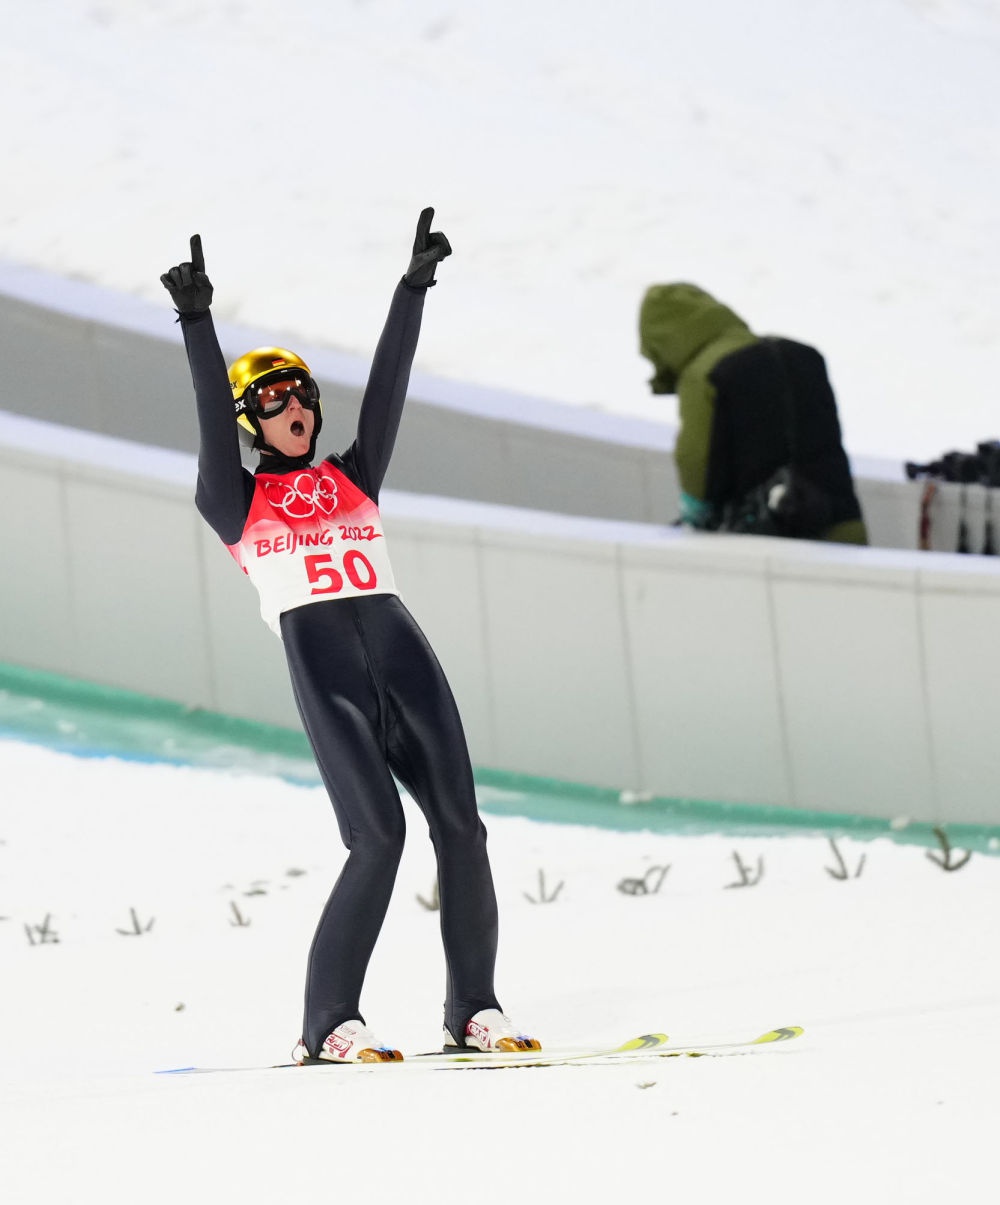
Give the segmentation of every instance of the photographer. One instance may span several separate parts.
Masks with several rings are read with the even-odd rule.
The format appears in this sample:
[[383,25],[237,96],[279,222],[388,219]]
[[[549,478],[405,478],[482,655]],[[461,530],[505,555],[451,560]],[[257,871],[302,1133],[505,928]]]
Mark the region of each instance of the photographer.
[[639,318],[640,351],[653,365],[652,392],[678,395],[680,424],[674,453],[681,494],[681,522],[694,528],[866,544],[867,534],[842,442],[836,405],[822,356],[815,349],[785,338],[758,336],[731,310],[695,284],[677,283],[650,286],[642,301]]

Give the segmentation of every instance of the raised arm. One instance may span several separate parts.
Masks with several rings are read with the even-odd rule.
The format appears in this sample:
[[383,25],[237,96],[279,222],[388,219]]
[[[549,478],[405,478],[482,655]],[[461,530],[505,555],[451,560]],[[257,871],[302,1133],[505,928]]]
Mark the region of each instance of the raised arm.
[[426,291],[435,283],[434,275],[437,264],[452,252],[444,233],[429,231],[435,210],[428,208],[423,210],[418,221],[411,262],[394,293],[389,313],[375,352],[361,407],[355,443],[345,457],[353,468],[363,489],[376,501],[391,459],[407,390],[412,363],[418,340]]
[[191,260],[172,268],[160,278],[172,298],[179,317],[194,385],[200,435],[196,504],[199,511],[226,544],[235,544],[241,537],[253,492],[253,477],[242,467],[233,403],[226,364],[219,345],[210,311],[214,288],[206,274],[200,235],[191,237]]

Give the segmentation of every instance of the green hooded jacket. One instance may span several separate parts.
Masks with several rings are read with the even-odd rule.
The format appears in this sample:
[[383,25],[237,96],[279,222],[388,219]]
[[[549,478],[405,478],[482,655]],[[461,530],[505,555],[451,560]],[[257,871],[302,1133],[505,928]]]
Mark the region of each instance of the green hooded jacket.
[[715,389],[708,377],[721,358],[760,340],[740,317],[698,286],[686,283],[651,285],[642,300],[639,319],[640,351],[652,364],[656,372],[650,383],[653,393],[661,394],[677,393],[679,405],[679,428],[674,454],[680,488],[690,499],[704,501],[715,406]]
[[[652,285],[643,296],[639,316],[640,353],[653,364],[655,372],[649,383],[654,394],[677,394],[679,406],[679,428],[675,444],[674,456],[681,495],[682,519],[696,527],[711,525],[712,510],[706,498],[710,455],[716,407],[716,389],[710,377],[719,362],[734,353],[762,341],[734,311],[697,286],[686,282]],[[852,543],[868,543],[863,521],[851,519],[834,525],[822,534],[824,539]]]

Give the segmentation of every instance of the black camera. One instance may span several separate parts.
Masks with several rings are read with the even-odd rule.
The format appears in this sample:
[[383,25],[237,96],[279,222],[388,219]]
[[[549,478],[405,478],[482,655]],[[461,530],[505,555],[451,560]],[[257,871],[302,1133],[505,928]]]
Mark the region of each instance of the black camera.
[[[905,462],[906,477],[910,480],[921,478],[936,479],[961,485],[957,552],[966,553],[971,551],[967,518],[967,484],[977,483],[986,486],[985,513],[982,554],[993,556],[997,554],[992,505],[992,489],[1000,485],[1000,440],[978,442],[975,453],[953,451],[945,454],[938,460],[924,464]],[[920,532],[920,548],[931,548],[930,537],[931,524],[930,505],[934,492],[925,490],[921,507]]]
[[996,440],[980,442],[977,446],[977,452],[984,465],[984,473],[981,479],[983,484],[992,488],[1000,485],[1000,441]]
[[932,478],[948,482],[963,484],[979,483],[992,487],[1000,486],[1000,440],[978,442],[976,452],[950,451],[939,459],[925,464],[905,462],[905,470],[907,479]]

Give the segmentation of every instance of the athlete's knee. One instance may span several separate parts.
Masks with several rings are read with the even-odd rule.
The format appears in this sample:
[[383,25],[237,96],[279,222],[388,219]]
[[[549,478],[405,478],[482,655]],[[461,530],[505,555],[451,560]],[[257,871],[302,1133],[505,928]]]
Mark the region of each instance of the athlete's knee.
[[429,826],[432,843],[439,849],[443,847],[472,850],[485,847],[487,839],[487,831],[477,812],[473,811],[449,812],[432,820]]
[[383,862],[390,861],[398,862],[401,857],[405,842],[406,829],[404,816],[401,809],[397,817],[382,819],[377,823],[367,824],[362,827],[352,827],[351,832],[350,848],[352,855],[373,858]]

